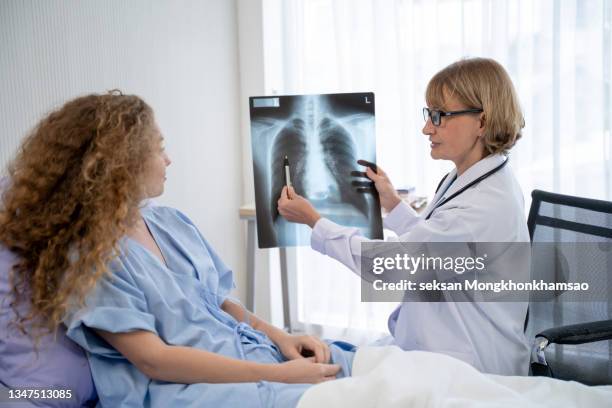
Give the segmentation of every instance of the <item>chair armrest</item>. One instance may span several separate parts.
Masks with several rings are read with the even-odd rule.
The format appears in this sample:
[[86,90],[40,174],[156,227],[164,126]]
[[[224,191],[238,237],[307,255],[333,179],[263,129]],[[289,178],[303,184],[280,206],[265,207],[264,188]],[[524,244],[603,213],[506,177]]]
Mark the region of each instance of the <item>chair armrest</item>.
[[548,340],[549,343],[560,344],[580,344],[612,339],[612,320],[603,320],[599,321],[580,324],[569,325],[548,329],[536,335],[535,337],[542,337]]

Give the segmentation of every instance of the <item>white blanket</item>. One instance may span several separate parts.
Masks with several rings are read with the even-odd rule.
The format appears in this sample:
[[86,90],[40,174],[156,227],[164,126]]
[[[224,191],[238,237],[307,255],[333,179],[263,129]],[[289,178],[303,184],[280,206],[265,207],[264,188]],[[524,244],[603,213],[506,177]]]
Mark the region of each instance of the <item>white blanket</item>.
[[612,386],[589,387],[576,382],[537,377],[501,376],[481,373],[466,363],[445,355],[418,351],[405,352],[395,346],[380,347],[364,347],[357,350],[353,366],[353,377],[322,383],[308,389],[298,404],[298,408],[346,407],[354,408],[377,407],[391,408],[396,407],[522,407],[612,407]]

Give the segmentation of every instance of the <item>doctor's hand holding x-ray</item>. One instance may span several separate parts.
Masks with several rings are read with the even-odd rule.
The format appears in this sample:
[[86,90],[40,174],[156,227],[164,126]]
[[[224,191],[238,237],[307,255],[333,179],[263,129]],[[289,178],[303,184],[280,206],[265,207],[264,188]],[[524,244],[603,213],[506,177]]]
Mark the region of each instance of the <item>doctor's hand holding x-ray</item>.
[[[289,221],[309,225],[312,229],[321,216],[308,200],[296,193],[292,186],[284,186],[278,201],[278,209],[280,214]],[[366,166],[366,176],[373,181],[379,195],[381,206],[389,212],[401,202],[401,199],[385,172],[378,166],[376,173],[368,166]],[[358,163],[364,165],[365,162],[359,161]]]
[[[427,107],[422,110],[425,121],[423,134],[429,138],[431,158],[452,161],[456,167],[443,178],[427,208],[419,215],[406,203],[401,201],[387,175],[375,165],[359,162],[367,167],[365,175],[374,183],[380,197],[381,205],[389,212],[384,221],[385,228],[397,234],[391,240],[422,243],[437,242],[469,243],[480,242],[502,243],[508,247],[515,243],[529,243],[529,237],[524,211],[523,195],[509,162],[508,152],[521,137],[524,120],[512,81],[503,67],[493,60],[481,58],[459,60],[438,72],[430,81],[426,90]],[[462,360],[487,373],[510,375],[526,375],[528,370],[529,350],[523,331],[527,308],[527,302],[438,302],[404,302],[389,316],[388,325],[392,343],[406,350],[420,350],[443,353]],[[289,186],[284,188],[278,201],[278,212],[289,221],[306,224],[312,227],[311,248],[339,261],[361,277],[361,244],[370,240],[363,236],[358,228],[342,226],[320,216],[314,207]]]

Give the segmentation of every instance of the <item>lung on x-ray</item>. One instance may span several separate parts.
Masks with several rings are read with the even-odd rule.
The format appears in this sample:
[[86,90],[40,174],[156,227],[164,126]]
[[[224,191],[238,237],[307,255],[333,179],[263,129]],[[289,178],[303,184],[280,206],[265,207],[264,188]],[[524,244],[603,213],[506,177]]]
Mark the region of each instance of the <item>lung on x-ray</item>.
[[281,247],[305,245],[310,244],[310,227],[288,222],[278,212],[276,203],[286,182],[285,157],[289,164],[290,181],[297,193],[307,198],[322,216],[342,225],[359,228],[366,237],[379,239],[383,237],[379,197],[375,189],[362,188],[370,181],[354,173],[366,171],[357,162],[358,158],[376,163],[374,93],[346,93],[340,94],[250,97],[251,138],[253,158],[258,242],[260,248]]

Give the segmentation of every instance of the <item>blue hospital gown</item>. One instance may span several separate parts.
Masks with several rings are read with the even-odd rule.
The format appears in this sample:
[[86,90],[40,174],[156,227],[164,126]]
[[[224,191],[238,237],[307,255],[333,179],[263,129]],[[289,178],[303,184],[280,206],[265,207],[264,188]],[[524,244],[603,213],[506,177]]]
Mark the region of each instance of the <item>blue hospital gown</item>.
[[[249,324],[237,321],[220,307],[234,286],[232,273],[224,264],[188,218],[177,210],[165,207],[149,207],[141,210],[144,219],[162,252],[168,267],[132,238],[125,237],[120,241],[121,255],[110,263],[111,276],[102,278],[88,296],[84,307],[70,311],[64,319],[67,329],[67,335],[87,351],[94,381],[103,407],[287,407],[294,407],[309,384],[286,384],[269,382],[216,384],[209,383],[183,384],[151,380],[94,332],[91,327],[113,332],[128,332],[136,330],[145,330],[155,333],[168,344],[194,347],[234,358],[267,363],[279,363],[287,360],[265,334],[252,328]],[[354,353],[346,343],[330,343],[333,362],[343,365],[340,376],[349,375]]]

